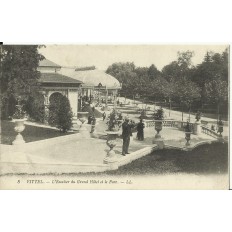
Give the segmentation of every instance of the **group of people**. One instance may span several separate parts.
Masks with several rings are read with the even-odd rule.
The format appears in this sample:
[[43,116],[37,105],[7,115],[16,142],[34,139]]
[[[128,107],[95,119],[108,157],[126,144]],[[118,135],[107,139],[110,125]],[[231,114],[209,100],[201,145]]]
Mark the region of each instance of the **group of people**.
[[[124,155],[129,154],[128,149],[129,149],[130,139],[131,135],[132,137],[132,128],[130,123],[129,122],[129,118],[125,118],[125,120],[122,125],[122,136],[123,140],[122,155]],[[137,137],[140,141],[144,140],[144,128],[145,126],[142,120],[142,118],[139,123],[137,125]]]
[[[145,124],[144,124],[142,119],[140,119],[140,121],[137,125],[131,120],[130,121],[128,117],[125,117],[125,119],[123,123],[122,124],[122,136],[123,142],[122,151],[122,155],[130,154],[129,153],[128,151],[130,142],[130,138],[132,135],[132,129],[136,126],[137,132],[137,136],[138,140],[143,141],[144,139],[144,132]],[[106,118],[106,113],[104,112],[103,111],[102,118],[104,122]],[[122,114],[119,114],[119,120],[121,120],[123,119]]]

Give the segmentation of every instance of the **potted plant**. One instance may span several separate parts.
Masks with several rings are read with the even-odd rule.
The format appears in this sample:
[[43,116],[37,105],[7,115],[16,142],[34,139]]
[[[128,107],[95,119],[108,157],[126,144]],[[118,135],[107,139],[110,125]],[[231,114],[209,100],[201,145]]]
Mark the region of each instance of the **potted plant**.
[[192,134],[189,122],[187,122],[187,125],[185,127],[185,138],[187,142],[186,141],[186,146],[189,146],[190,144],[190,142],[189,142],[191,139],[191,132]]
[[110,149],[107,154],[107,156],[104,160],[105,163],[108,163],[114,161],[115,157],[115,153],[113,150],[113,149],[116,145],[116,137],[117,139],[119,132],[120,127],[121,129],[122,120],[119,119],[119,113],[115,110],[113,110],[109,115],[106,123],[108,126],[107,131],[106,129],[107,137],[107,141],[106,143],[107,145]]
[[122,117],[120,113],[119,113],[115,110],[113,110],[109,115],[107,121],[108,128],[107,131],[119,131],[119,130],[121,126],[122,121]]
[[24,107],[21,105],[16,105],[16,110],[13,116],[13,120],[15,123],[15,125],[14,130],[18,133],[15,139],[12,144],[15,145],[21,144],[25,143],[25,142],[22,135],[21,134],[22,130],[23,132],[25,128],[24,123],[25,119],[25,115],[26,115],[22,108]]
[[155,110],[154,116],[155,124],[155,130],[157,131],[157,135],[156,133],[155,138],[161,138],[161,135],[159,133],[162,129],[162,122],[164,119],[164,112],[161,106],[159,109]]

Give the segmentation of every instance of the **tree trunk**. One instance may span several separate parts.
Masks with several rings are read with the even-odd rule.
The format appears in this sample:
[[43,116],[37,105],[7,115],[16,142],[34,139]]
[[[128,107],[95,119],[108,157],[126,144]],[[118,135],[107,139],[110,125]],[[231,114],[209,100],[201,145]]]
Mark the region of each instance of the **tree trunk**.
[[169,116],[170,118],[171,110],[171,100],[169,98]]
[[182,108],[182,122],[183,120],[183,104],[181,108]]
[[191,110],[191,105],[190,103],[189,110],[189,123],[191,120],[190,116]]

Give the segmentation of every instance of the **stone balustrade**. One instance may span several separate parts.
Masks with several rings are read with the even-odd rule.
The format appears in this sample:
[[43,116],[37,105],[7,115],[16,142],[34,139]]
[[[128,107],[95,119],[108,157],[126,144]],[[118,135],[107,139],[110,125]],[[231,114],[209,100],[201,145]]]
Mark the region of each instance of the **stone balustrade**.
[[[180,121],[174,120],[145,120],[144,122],[146,127],[155,127],[155,122],[162,122],[162,126],[165,128],[177,128],[181,130],[185,130],[184,129],[187,124],[187,122]],[[189,123],[191,132],[193,132],[194,128],[194,123]]]
[[212,137],[216,138],[220,138],[221,136],[216,132],[212,130],[207,127],[203,126],[201,126],[201,129],[202,133],[203,133]]

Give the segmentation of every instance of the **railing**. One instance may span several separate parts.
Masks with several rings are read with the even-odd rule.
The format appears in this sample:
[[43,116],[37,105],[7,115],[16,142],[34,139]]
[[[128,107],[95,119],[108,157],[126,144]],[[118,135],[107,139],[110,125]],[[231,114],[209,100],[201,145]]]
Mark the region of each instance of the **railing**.
[[203,133],[212,137],[217,138],[221,137],[218,133],[204,126],[201,126],[202,130],[202,134]]
[[[171,120],[146,120],[145,122],[145,126],[148,127],[155,127],[155,122],[162,122],[163,127],[166,128],[177,128],[181,130],[184,130],[187,124],[187,122]],[[190,129],[192,133],[194,129],[194,125],[193,123],[189,123]]]

